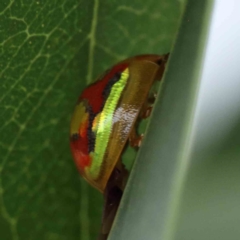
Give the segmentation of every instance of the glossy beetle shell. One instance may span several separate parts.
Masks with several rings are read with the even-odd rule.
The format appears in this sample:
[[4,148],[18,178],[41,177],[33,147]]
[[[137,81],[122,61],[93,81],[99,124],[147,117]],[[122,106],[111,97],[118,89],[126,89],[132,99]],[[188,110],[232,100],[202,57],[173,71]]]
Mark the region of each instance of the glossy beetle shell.
[[148,96],[151,87],[155,79],[160,79],[163,73],[166,56],[150,55],[143,55],[127,59],[114,66],[95,82],[84,90],[79,98],[72,117],[70,129],[70,143],[72,154],[80,174],[92,185],[102,192],[103,192],[110,176],[120,157],[129,137],[129,135]]

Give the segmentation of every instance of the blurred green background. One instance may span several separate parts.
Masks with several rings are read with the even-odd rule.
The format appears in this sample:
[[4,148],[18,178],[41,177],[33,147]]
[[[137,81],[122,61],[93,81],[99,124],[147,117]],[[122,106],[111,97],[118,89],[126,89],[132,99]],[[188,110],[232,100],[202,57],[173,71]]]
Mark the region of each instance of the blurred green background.
[[2,0],[0,6],[0,186],[0,238],[6,240],[39,240],[73,240],[77,239],[86,240],[96,239],[99,230],[102,207],[102,195],[81,180],[70,155],[68,137],[70,117],[77,98],[83,88],[108,67],[120,60],[136,54],[153,53],[160,54],[169,52],[173,43],[183,9],[183,1],[172,0],[148,1],[117,1],[109,0],[105,1],[95,0],[86,1],[68,0],[49,1],[45,0],[34,1],[24,0]]

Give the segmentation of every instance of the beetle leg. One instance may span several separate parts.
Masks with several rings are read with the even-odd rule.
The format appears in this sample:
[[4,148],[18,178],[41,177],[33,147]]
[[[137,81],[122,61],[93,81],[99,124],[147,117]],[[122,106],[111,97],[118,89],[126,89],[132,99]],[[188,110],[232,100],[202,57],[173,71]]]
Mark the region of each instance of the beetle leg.
[[139,148],[143,139],[143,134],[140,135],[137,133],[136,126],[133,126],[133,127],[129,135],[129,143],[131,147],[135,148]]
[[149,117],[151,114],[153,106],[152,108],[152,106],[155,100],[156,96],[154,93],[152,94],[151,94],[143,105],[139,115],[139,119],[142,120],[140,119],[145,119]]
[[148,102],[150,105],[154,104],[155,101],[157,96],[157,92],[151,92],[149,97],[148,98]]
[[118,207],[120,203],[121,199],[127,180],[128,176],[128,172],[125,168],[121,161],[119,162],[114,169],[110,177],[104,192],[104,201],[105,199],[103,214],[102,222],[101,231],[99,238],[99,240],[106,240],[111,229]]
[[144,119],[148,118],[151,114],[152,110],[152,106],[146,105],[142,110],[140,116],[139,115],[140,119]]

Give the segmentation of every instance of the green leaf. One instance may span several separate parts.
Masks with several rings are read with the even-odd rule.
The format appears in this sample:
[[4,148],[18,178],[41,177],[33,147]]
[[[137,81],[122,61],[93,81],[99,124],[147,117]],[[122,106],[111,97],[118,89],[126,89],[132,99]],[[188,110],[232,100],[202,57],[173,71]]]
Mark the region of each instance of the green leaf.
[[84,87],[113,63],[135,54],[152,53],[164,53],[169,52],[177,27],[183,3],[175,0],[147,1],[108,1],[92,0],[87,1],[67,0],[50,1],[44,0],[35,1],[23,0],[3,0],[0,5],[0,147],[0,238],[6,240],[36,239],[67,240],[80,239],[84,240],[95,239],[99,231],[102,203],[102,195],[81,181],[70,155],[68,137],[70,117],[75,103],[79,94]]

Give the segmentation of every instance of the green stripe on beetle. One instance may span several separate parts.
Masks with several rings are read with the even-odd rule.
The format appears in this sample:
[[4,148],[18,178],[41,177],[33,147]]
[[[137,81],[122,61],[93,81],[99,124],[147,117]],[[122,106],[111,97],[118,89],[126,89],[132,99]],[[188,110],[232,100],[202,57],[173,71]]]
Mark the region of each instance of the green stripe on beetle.
[[129,70],[127,67],[121,74],[120,80],[115,83],[112,88],[109,96],[107,100],[101,113],[100,114],[99,121],[97,124],[97,131],[96,136],[95,149],[93,153],[91,153],[91,155],[93,160],[92,165],[87,169],[87,175],[92,176],[90,177],[94,179],[98,178],[104,158],[104,155],[107,147],[111,132],[112,128],[113,120],[113,116],[116,109],[116,107],[123,91],[127,83],[127,81],[129,77]]

